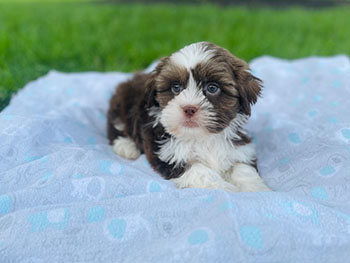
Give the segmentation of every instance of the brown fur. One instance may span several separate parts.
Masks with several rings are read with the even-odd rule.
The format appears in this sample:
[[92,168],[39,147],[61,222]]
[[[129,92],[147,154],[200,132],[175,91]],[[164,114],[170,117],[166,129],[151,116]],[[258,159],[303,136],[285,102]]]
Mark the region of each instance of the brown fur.
[[186,69],[177,66],[168,61],[168,58],[165,58],[160,64],[157,68],[161,71],[161,74],[154,74],[154,82],[151,88],[151,89],[156,87],[157,95],[157,100],[161,108],[164,108],[171,99],[175,96],[171,90],[171,84],[179,84],[184,87],[187,85],[189,78],[189,74]]
[[[175,167],[159,160],[159,159],[155,153],[159,148],[158,144],[154,143],[155,141],[163,139],[170,135],[166,133],[161,125],[159,125],[154,128],[150,125],[153,120],[153,118],[148,115],[147,109],[152,106],[156,105],[154,90],[149,87],[153,85],[153,79],[151,74],[136,74],[132,79],[120,84],[110,101],[110,106],[107,117],[107,132],[110,144],[120,136],[129,137],[133,139],[141,153],[145,153],[146,156],[152,167],[166,179],[176,178],[180,176],[184,170],[184,167]],[[123,132],[118,131],[114,127],[115,122],[118,118],[125,124],[125,128]]]

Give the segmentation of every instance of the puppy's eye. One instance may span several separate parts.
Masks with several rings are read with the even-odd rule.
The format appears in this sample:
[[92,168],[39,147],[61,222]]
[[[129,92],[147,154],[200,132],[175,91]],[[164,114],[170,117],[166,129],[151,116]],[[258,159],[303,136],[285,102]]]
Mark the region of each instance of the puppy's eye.
[[208,83],[204,88],[205,93],[212,95],[216,95],[220,93],[220,89],[218,84],[216,83]]
[[174,84],[172,84],[171,87],[171,91],[175,94],[177,95],[178,94],[182,91],[182,86],[180,84],[176,83]]

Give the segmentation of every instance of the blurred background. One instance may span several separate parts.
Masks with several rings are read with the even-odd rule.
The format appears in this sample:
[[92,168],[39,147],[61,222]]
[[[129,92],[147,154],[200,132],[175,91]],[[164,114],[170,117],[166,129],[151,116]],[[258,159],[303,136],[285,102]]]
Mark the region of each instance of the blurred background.
[[236,55],[248,61],[258,56],[267,55],[290,59],[294,59],[309,56],[329,56],[339,54],[350,54],[350,0],[193,0],[170,0],[166,1],[156,0],[40,0],[0,0],[0,111],[7,105],[12,94],[21,88],[28,82],[45,74],[51,69],[67,72],[88,71],[135,71],[143,69],[156,59],[169,54],[190,43],[204,40],[213,42],[228,49]]

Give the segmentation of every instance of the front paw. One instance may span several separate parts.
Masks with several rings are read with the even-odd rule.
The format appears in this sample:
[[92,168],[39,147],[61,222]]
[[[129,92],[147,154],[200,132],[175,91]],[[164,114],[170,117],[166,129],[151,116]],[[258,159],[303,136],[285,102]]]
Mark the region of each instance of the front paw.
[[113,151],[118,155],[124,158],[133,160],[137,159],[140,155],[141,154],[136,145],[130,138],[123,137],[119,137],[113,141]]
[[180,178],[170,179],[174,183],[177,188],[199,188],[218,189],[230,192],[237,192],[240,190],[236,186],[232,184],[227,182],[216,172],[205,166],[201,164],[193,164]]
[[238,187],[240,192],[261,192],[272,191],[264,182],[262,178],[259,175],[255,168],[251,166],[246,164],[240,163],[235,166],[232,173],[228,175],[228,181],[232,183]]

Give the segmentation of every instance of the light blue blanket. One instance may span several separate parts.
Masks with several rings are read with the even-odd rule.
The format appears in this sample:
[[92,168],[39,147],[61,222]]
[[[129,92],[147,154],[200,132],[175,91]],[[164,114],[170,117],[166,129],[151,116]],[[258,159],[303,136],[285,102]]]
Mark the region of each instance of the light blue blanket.
[[253,108],[253,115],[247,126],[257,145],[258,163],[261,175],[275,192],[267,193],[232,193],[202,189],[178,189],[154,173],[143,156],[136,161],[123,160],[114,154],[107,142],[105,128],[108,100],[116,85],[131,75],[120,73],[88,73],[66,74],[53,71],[28,85],[13,98],[10,104],[0,115],[0,262],[133,262],[265,262],[269,263],[322,262],[350,262],[350,61],[345,55],[329,58],[311,58],[289,61],[263,56],[251,62],[253,72],[265,82],[263,97]]

